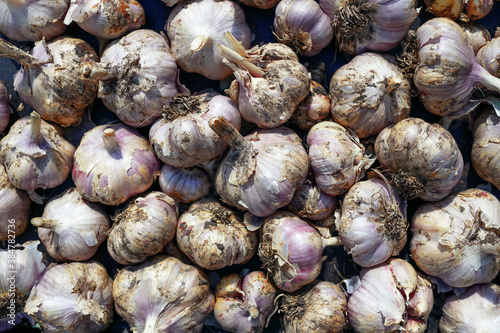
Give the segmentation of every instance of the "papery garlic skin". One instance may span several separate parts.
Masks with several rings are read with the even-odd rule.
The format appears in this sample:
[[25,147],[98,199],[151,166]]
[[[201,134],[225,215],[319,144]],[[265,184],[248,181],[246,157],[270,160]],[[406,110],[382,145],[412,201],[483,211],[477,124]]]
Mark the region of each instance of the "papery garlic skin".
[[354,262],[363,267],[370,267],[384,262],[390,257],[398,255],[405,245],[407,238],[406,232],[408,225],[406,217],[406,208],[401,197],[387,181],[379,178],[373,178],[368,180],[355,183],[344,196],[341,207],[341,218],[335,222],[340,238],[347,251],[351,254]]
[[203,323],[214,307],[214,297],[204,273],[196,267],[182,263],[178,258],[162,255],[157,255],[136,266],[128,266],[117,273],[113,286],[113,296],[117,313],[128,323],[132,331],[137,332],[202,332]]
[[500,142],[497,140],[500,135],[500,118],[493,109],[488,109],[479,116],[474,123],[473,134],[473,144],[471,152],[471,159],[474,169],[481,178],[491,183],[499,189],[500,189]]
[[229,77],[232,73],[231,69],[222,62],[222,57],[217,50],[217,45],[222,42],[222,35],[228,31],[246,48],[250,47],[251,35],[250,29],[245,21],[245,15],[242,9],[236,2],[230,1],[198,0],[185,1],[177,5],[169,15],[165,28],[171,44],[172,52],[180,68],[184,71],[198,73],[212,80],[219,80]]
[[162,250],[166,243],[170,242],[175,236],[175,231],[177,224],[178,209],[175,200],[161,192],[153,191],[145,196],[139,197],[127,205],[124,210],[114,217],[114,222],[112,227],[108,234],[107,246],[108,252],[114,260],[123,265],[129,265],[139,263],[144,261],[149,257],[158,253]]
[[405,36],[414,20],[418,17],[419,11],[416,7],[418,3],[414,0],[400,0],[396,1],[376,0],[365,1],[361,0],[334,0],[334,4],[335,12],[333,16],[333,26],[335,31],[337,42],[341,49],[353,55],[368,51],[381,52],[386,52],[396,47]]
[[45,206],[42,216],[33,218],[31,222],[34,226],[38,227],[38,236],[43,243],[51,257],[58,261],[83,261],[91,258],[97,251],[100,244],[104,242],[110,227],[110,220],[103,207],[96,203],[86,201],[73,186],[60,194],[50,199]]
[[52,266],[47,269],[32,289],[24,310],[38,323],[43,327],[44,332],[100,332],[104,331],[113,318],[113,306],[112,289],[113,281],[109,276],[104,266],[96,261],[74,262]]
[[186,168],[178,168],[165,164],[161,168],[159,178],[159,184],[162,191],[179,202],[187,203],[191,203],[204,197],[208,194],[212,185],[212,181],[208,173],[203,169],[198,167]]
[[[409,263],[401,259],[392,258],[384,263],[368,268],[363,268],[360,273],[360,287],[352,293],[348,300],[347,309],[348,320],[356,332],[386,332],[403,331],[409,319],[415,319],[423,321],[423,329],[425,330],[426,322],[432,308],[433,300],[430,283],[418,283],[421,278]],[[416,311],[412,308],[416,305],[412,301],[415,292],[424,293],[428,296],[420,301],[422,309],[426,309],[416,317],[412,317]],[[419,291],[420,287],[424,289]]]
[[455,20],[459,19],[462,14],[466,1],[462,0],[424,0],[424,1],[426,7],[426,11],[437,17],[446,17]]
[[487,43],[477,52],[476,57],[477,62],[491,74],[499,78],[500,78],[500,50],[499,52],[500,44],[500,37],[496,37]]
[[0,21],[0,32],[12,40],[21,41],[38,41],[43,39],[50,40],[63,34],[66,30],[66,26],[62,20],[63,16],[67,12],[69,4],[69,0],[2,0],[0,3],[0,15],[2,18]]
[[409,117],[411,106],[411,92],[410,83],[404,77],[402,72],[390,57],[370,52],[366,52],[356,56],[348,63],[337,70],[332,77],[330,83],[331,109],[333,120],[341,125],[354,131],[359,138],[365,138],[369,136],[378,134],[381,130],[390,125]]
[[302,130],[307,131],[315,124],[323,120],[329,116],[331,105],[330,98],[325,89],[322,85],[315,81],[311,80],[310,83],[310,89],[309,93],[306,97],[297,107],[291,119],[294,124]]
[[284,312],[284,320],[283,322],[286,332],[299,333],[317,332],[318,333],[342,333],[346,323],[346,318],[345,313],[347,309],[347,301],[343,290],[338,286],[330,282],[322,281],[315,284],[314,282],[308,287],[297,295],[286,295],[284,299],[280,303],[281,312]]
[[472,20],[477,20],[483,18],[487,15],[489,14],[492,9],[494,4],[494,0],[469,0],[466,5],[465,8],[465,12],[468,18]]
[[[40,244],[40,241],[29,241],[19,245],[13,246],[8,249],[0,249],[0,314],[0,332],[10,331],[14,325],[20,324],[22,319],[28,316],[24,312],[24,306],[27,299],[33,286],[43,272],[47,267],[42,254],[37,248]],[[12,300],[16,300],[15,301],[13,310],[11,304]]]
[[389,171],[392,181],[401,192],[404,197],[411,198],[417,197],[426,201],[439,201],[447,196],[460,179],[463,171],[463,158],[456,142],[452,135],[438,124],[431,124],[419,118],[410,117],[386,128],[378,134],[375,144],[375,152],[378,159],[383,168]]
[[418,64],[414,74],[414,82],[421,94],[420,97],[424,106],[429,112],[441,116],[458,117],[471,111],[470,100],[475,89],[483,86],[494,91],[500,91],[500,79],[493,76],[477,63],[472,47],[465,32],[457,23],[447,18],[434,18],[424,23],[418,28],[416,33],[418,44]]
[[478,51],[490,41],[491,41],[492,37],[487,27],[481,24],[473,22],[469,22],[459,21],[460,26],[461,26],[468,37],[469,42],[470,42],[476,55],[476,59],[479,64],[485,67],[480,61],[480,60],[477,56]]
[[82,29],[98,38],[104,40],[111,40],[120,37],[129,32],[140,28],[145,22],[145,16],[144,9],[138,1],[134,0],[71,0],[69,8],[64,20],[64,24],[69,25],[72,21],[76,22]]
[[292,200],[286,207],[289,211],[302,218],[314,220],[321,220],[332,214],[335,209],[337,204],[337,200],[335,196],[331,196],[325,193],[315,184],[313,180],[306,179],[302,185],[297,189]]
[[9,102],[10,97],[7,89],[2,81],[0,81],[0,134],[6,129],[9,123],[10,115],[13,111],[8,102]]
[[500,287],[492,283],[474,285],[460,296],[452,295],[447,298],[442,308],[442,315],[439,321],[439,330],[444,333],[465,332],[496,332],[500,330]]
[[281,0],[277,6],[275,11],[274,26],[275,33],[277,40],[294,48],[296,52],[304,56],[315,56],[333,40],[333,31],[329,17],[322,11],[318,3],[313,0]]
[[10,181],[16,187],[27,191],[33,201],[37,203],[42,203],[42,198],[33,191],[39,188],[53,188],[63,183],[68,176],[73,165],[74,146],[65,140],[62,129],[56,125],[45,122],[35,111],[29,116],[18,119],[11,127],[8,134],[0,140],[0,162],[4,165]]
[[78,190],[86,200],[100,202],[107,205],[117,205],[123,203],[132,196],[146,191],[153,183],[160,169],[160,163],[154,153],[152,148],[146,139],[136,130],[124,124],[118,124],[102,125],[95,127],[86,133],[82,139],[79,146],[75,152],[75,161],[72,173],[72,178]]
[[202,267],[211,270],[219,269],[236,264],[241,264],[250,260],[257,250],[258,242],[258,237],[256,232],[249,231],[244,225],[241,217],[215,199],[208,198],[204,198],[193,203],[178,219],[176,237],[177,243],[182,252],[186,254],[193,262]]
[[2,164],[0,164],[0,241],[6,241],[13,236],[18,237],[26,230],[28,224],[31,200],[28,194],[24,191],[17,188],[9,181],[8,176]]
[[270,281],[266,278],[266,273],[259,271],[253,271],[243,276],[239,274],[233,274],[222,277],[216,286],[215,293],[216,300],[214,310],[214,315],[216,320],[223,329],[231,332],[246,333],[256,333],[263,332],[266,322],[274,307],[274,301],[276,294],[276,289]]
[[126,124],[133,127],[144,127],[153,123],[162,113],[164,105],[168,105],[176,95],[189,93],[188,89],[178,82],[179,70],[172,54],[165,36],[149,29],[140,29],[131,32],[109,44],[103,52],[100,62],[104,72],[113,70],[114,74],[109,79],[101,80],[99,84],[98,95],[106,106],[113,112]]
[[215,92],[207,92],[189,96],[176,98],[165,110],[164,116],[156,121],[152,126],[149,132],[150,141],[159,159],[169,165],[179,168],[191,167],[213,159],[222,154],[227,147],[227,143],[223,140],[209,127],[208,122],[211,118],[219,116],[223,117],[233,126],[239,130],[241,125],[241,117],[237,106],[230,98]]
[[438,203],[427,203],[419,207],[413,217],[411,226],[413,235],[410,246],[411,255],[418,267],[428,274],[439,278],[452,287],[467,287],[475,284],[491,282],[500,271],[500,222],[498,218],[500,214],[500,201],[490,193],[479,189],[468,189],[457,194],[453,194]]
[[354,132],[349,131],[337,123],[330,121],[323,121],[313,126],[309,131],[307,135],[307,143],[309,146],[309,160],[314,173],[314,180],[321,190],[330,195],[339,195],[344,193],[353,184],[364,176],[365,172],[375,160],[365,155],[365,149]]

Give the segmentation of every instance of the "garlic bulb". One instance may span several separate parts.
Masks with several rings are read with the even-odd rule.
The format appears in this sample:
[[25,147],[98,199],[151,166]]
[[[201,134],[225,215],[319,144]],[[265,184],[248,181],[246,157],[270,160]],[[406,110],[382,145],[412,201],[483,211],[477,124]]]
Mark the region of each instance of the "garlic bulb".
[[110,220],[103,207],[96,203],[89,202],[83,199],[79,192],[73,186],[60,194],[50,199],[45,206],[42,216],[33,218],[31,222],[34,226],[38,227],[38,236],[43,243],[51,257],[58,261],[83,261],[91,258],[97,251],[99,246],[106,238],[107,233],[110,227]]
[[424,23],[418,28],[416,33],[418,44],[418,65],[414,74],[414,82],[421,94],[421,99],[426,109],[432,113],[442,116],[458,117],[471,111],[471,97],[475,89],[483,86],[494,91],[500,91],[500,79],[493,76],[477,63],[472,47],[465,32],[457,23],[447,18],[434,18]]
[[152,124],[162,113],[163,107],[169,104],[176,95],[189,93],[189,90],[178,82],[179,70],[172,55],[165,36],[149,29],[140,29],[131,32],[124,36],[111,42],[103,52],[100,63],[103,68],[95,69],[95,76],[103,75],[99,85],[98,95],[106,106],[113,112],[126,124],[133,127],[143,127]]
[[340,241],[336,238],[323,238],[317,230],[306,222],[293,214],[285,211],[279,211],[266,218],[264,223],[260,229],[260,241],[258,253],[260,259],[263,264],[263,268],[267,270],[278,288],[287,292],[293,292],[310,283],[316,279],[320,273],[323,259],[322,255],[324,247],[331,246],[341,245]]
[[8,102],[9,102],[10,97],[7,89],[2,81],[0,81],[0,134],[6,129],[9,123],[10,115],[13,111]]
[[500,214],[500,201],[488,192],[478,189],[468,189],[457,194],[453,194],[436,203],[427,203],[419,207],[413,216],[412,225],[411,255],[418,267],[428,274],[439,278],[452,287],[467,287],[475,284],[491,282],[500,271],[500,222],[498,218]]
[[310,83],[310,89],[309,93],[306,97],[297,107],[291,119],[292,122],[300,129],[306,131],[310,129],[315,124],[323,120],[329,116],[331,105],[330,98],[323,86],[315,81],[311,80]]
[[179,168],[191,167],[213,159],[222,154],[227,147],[227,143],[223,140],[209,127],[208,122],[210,118],[219,116],[224,118],[239,131],[241,124],[241,118],[237,106],[230,98],[214,92],[207,92],[184,97],[175,97],[169,107],[164,108],[164,116],[154,123],[149,132],[150,141],[159,159],[169,165]]
[[453,294],[447,298],[442,308],[442,315],[439,321],[439,328],[441,333],[468,332],[496,332],[500,330],[500,287],[492,283],[474,285],[459,296]]
[[63,138],[63,130],[56,125],[50,124],[42,120],[36,112],[32,112],[30,116],[21,118],[12,125],[7,135],[0,140],[0,162],[4,165],[10,181],[16,187],[27,191],[33,201],[42,204],[42,197],[34,191],[39,188],[52,188],[64,183],[73,166],[73,156],[76,148]]
[[280,312],[284,312],[284,318],[283,322],[286,332],[295,333],[306,333],[310,332],[325,333],[342,333],[346,323],[346,318],[345,314],[347,307],[347,301],[343,291],[339,286],[330,282],[322,281],[317,283],[313,283],[308,286],[297,295],[284,295],[284,298],[280,300]]
[[333,31],[329,17],[322,11],[318,3],[313,0],[283,0],[276,6],[274,21],[274,32],[278,41],[290,46],[298,53],[304,56],[315,56],[333,40]]
[[[470,21],[471,22],[458,21],[459,24],[467,35],[468,40],[472,45],[474,52],[477,56],[478,51],[489,42],[492,38],[490,33],[487,27],[481,24]],[[476,57],[477,62],[484,67],[484,65],[480,63],[480,60]]]
[[473,138],[473,144],[471,152],[471,159],[474,169],[480,177],[490,182],[500,190],[500,143],[498,139],[500,135],[500,117],[496,114],[494,110],[490,108],[479,116],[474,123]]
[[299,103],[306,98],[310,87],[310,78],[306,68],[299,62],[292,60],[276,60],[265,64],[260,64],[263,68],[257,66],[252,58],[247,54],[245,49],[227,33],[224,38],[228,46],[220,44],[219,51],[224,57],[224,63],[231,67],[238,83],[238,107],[242,118],[257,125],[262,128],[274,128],[280,126],[290,119]]
[[[347,305],[347,313],[349,322],[356,332],[362,333],[377,332],[393,332],[397,331],[416,332],[425,332],[428,318],[432,309],[434,300],[430,282],[416,271],[409,263],[401,259],[392,258],[384,263],[371,267],[362,269],[359,276],[359,287],[350,295]],[[408,328],[418,326],[418,329],[409,331]]]
[[247,210],[256,216],[263,217],[271,215],[280,208],[285,206],[291,201],[296,190],[303,182],[307,176],[309,165],[306,152],[299,137],[291,130],[285,127],[281,127],[270,129],[258,129],[244,137],[223,118],[217,117],[209,120],[209,126],[231,146],[231,148],[219,165],[215,180],[216,189],[223,201],[242,210]]
[[403,196],[411,199],[417,197],[426,201],[438,201],[447,196],[459,181],[463,171],[463,158],[456,142],[452,135],[438,124],[430,124],[419,118],[407,118],[381,131],[377,137],[375,144],[375,153],[382,167],[389,172],[393,182],[401,192]]
[[107,246],[108,252],[114,260],[123,265],[129,265],[139,263],[156,254],[162,251],[163,247],[174,238],[177,221],[178,210],[175,200],[161,192],[152,191],[148,195],[139,197],[132,202],[128,204],[126,208],[113,219],[114,223],[108,234]]
[[198,265],[204,268],[212,270],[218,269],[236,264],[241,264],[250,260],[257,250],[258,240],[257,233],[249,231],[243,223],[242,218],[238,216],[231,210],[221,204],[217,199],[205,198],[191,204],[188,210],[179,217],[177,224],[176,240],[180,250]]
[[401,197],[387,181],[379,178],[373,178],[368,180],[355,183],[344,196],[341,208],[341,218],[335,222],[340,238],[347,251],[351,254],[354,262],[363,267],[370,267],[384,262],[390,257],[398,255],[406,244],[408,223],[406,217],[406,207]]
[[33,286],[39,277],[47,267],[42,254],[37,248],[41,243],[38,241],[28,241],[21,245],[10,245],[8,249],[0,249],[0,332],[10,331],[16,325],[20,324],[23,318],[28,317],[24,311],[24,306],[27,299]]
[[214,307],[214,297],[205,275],[198,268],[183,263],[176,258],[163,255],[157,255],[136,266],[129,266],[119,271],[115,277],[113,285],[113,296],[117,313],[127,322],[133,332],[201,332],[204,322]]
[[418,15],[420,10],[416,8],[418,2],[414,0],[384,1],[386,0],[329,0],[335,2],[331,7],[335,9],[333,19],[333,25],[335,32],[337,43],[341,49],[353,55],[368,51],[381,52],[385,52],[390,50],[397,46],[407,33],[411,25]]
[[38,112],[43,119],[65,126],[70,126],[79,122],[86,107],[94,101],[97,91],[98,81],[89,75],[92,64],[98,61],[98,57],[91,45],[82,39],[65,36],[51,41],[47,43],[43,40],[36,42],[30,54],[1,39],[0,40],[0,53],[21,63],[21,67],[14,77],[14,86],[23,102]]
[[456,20],[460,18],[466,2],[465,0],[424,0],[424,2],[426,7],[426,11],[437,17],[446,17],[451,19]]
[[62,20],[63,16],[67,12],[69,4],[69,0],[4,0],[0,2],[0,15],[2,18],[0,21],[0,32],[12,40],[23,41],[38,41],[43,39],[50,40],[63,34],[66,30],[66,26]]
[[500,78],[500,50],[499,52],[500,44],[500,36],[494,38],[488,42],[477,52],[476,57],[477,62],[491,74],[499,78]]
[[262,9],[269,9],[274,7],[282,0],[241,0],[241,3],[245,4],[245,5]]
[[229,77],[232,73],[231,69],[222,62],[222,57],[217,50],[218,44],[222,42],[222,35],[228,31],[246,48],[250,47],[251,35],[250,29],[245,21],[245,15],[242,9],[236,2],[230,1],[200,0],[194,0],[180,2],[169,15],[165,28],[172,47],[172,52],[180,68],[184,71],[198,73],[212,80],[219,80]]
[[29,214],[31,204],[31,200],[28,194],[24,191],[17,188],[9,181],[8,176],[2,164],[0,164],[0,241],[7,241],[9,238],[18,237],[25,231],[28,224]]
[[330,83],[331,109],[333,120],[345,127],[353,130],[359,138],[365,138],[369,136],[378,134],[381,130],[390,125],[409,117],[411,105],[411,92],[410,83],[405,79],[401,70],[394,64],[396,60],[389,56],[385,56],[374,53],[366,52],[356,56],[348,63],[337,70],[332,77]]
[[309,160],[314,173],[314,180],[321,190],[330,195],[340,195],[349,189],[353,184],[364,176],[366,170],[371,166],[375,159],[365,155],[365,149],[354,132],[349,131],[337,123],[330,121],[323,121],[313,126],[309,131],[307,135],[307,143],[309,147]]
[[465,8],[465,12],[468,18],[472,20],[477,20],[483,18],[490,13],[492,9],[494,4],[494,0],[468,0],[466,5]]
[[102,40],[109,40],[118,38],[129,32],[140,28],[145,22],[145,16],[144,9],[138,1],[134,0],[71,0],[69,8],[64,20],[64,24],[68,25],[73,21],[77,23],[80,28]]
[[320,220],[332,214],[336,207],[337,201],[335,196],[328,195],[322,191],[312,179],[306,179],[300,187],[296,191],[292,200],[286,207],[289,211],[302,218],[314,220]]
[[215,300],[214,315],[216,320],[223,329],[231,332],[246,333],[258,333],[263,331],[267,321],[274,307],[274,300],[276,293],[276,289],[263,272],[259,271],[252,271],[245,275],[237,274],[233,274],[222,277],[218,283],[215,290],[216,302]]
[[24,310],[38,323],[42,326],[44,332],[72,332],[79,333],[104,331],[113,318],[113,306],[112,289],[113,281],[108,275],[104,266],[96,261],[74,262],[52,266],[47,269],[34,286],[26,303]]
[[198,167],[184,168],[178,168],[165,164],[160,168],[159,184],[162,191],[179,202],[186,203],[191,203],[206,196],[209,192],[212,185],[211,179],[208,173],[203,169]]
[[136,130],[126,125],[118,123],[109,125],[101,125],[93,128],[84,135],[75,153],[75,162],[72,174],[73,180],[78,190],[86,200],[98,202],[108,205],[117,205],[123,203],[132,196],[146,191],[153,183],[160,169],[160,164],[147,140]]

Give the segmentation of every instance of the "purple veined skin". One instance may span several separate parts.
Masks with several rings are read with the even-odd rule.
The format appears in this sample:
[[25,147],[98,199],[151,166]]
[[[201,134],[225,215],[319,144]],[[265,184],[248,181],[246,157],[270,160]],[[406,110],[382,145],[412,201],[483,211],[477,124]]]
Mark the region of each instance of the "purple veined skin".
[[159,184],[162,191],[178,201],[185,203],[191,203],[206,196],[209,192],[212,185],[212,182],[207,172],[203,169],[198,167],[184,168],[178,168],[165,164],[161,168],[159,178]]

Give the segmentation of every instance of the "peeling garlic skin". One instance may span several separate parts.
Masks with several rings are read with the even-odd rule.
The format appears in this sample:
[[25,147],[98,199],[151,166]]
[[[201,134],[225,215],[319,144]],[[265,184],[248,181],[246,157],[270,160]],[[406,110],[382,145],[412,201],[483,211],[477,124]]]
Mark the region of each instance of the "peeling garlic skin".
[[453,295],[447,298],[442,308],[442,315],[439,321],[439,328],[441,333],[472,332],[496,332],[500,331],[500,287],[492,283],[478,284],[473,286],[469,289],[459,296]]
[[494,38],[490,41],[486,43],[483,47],[480,48],[476,55],[476,59],[479,65],[486,69],[489,73],[499,78],[500,78],[500,36]]
[[69,9],[64,19],[64,23],[68,25],[74,20],[84,30],[98,38],[104,40],[111,40],[122,36],[127,33],[140,28],[145,22],[145,14],[143,8],[139,2],[135,0],[72,0]]
[[333,213],[336,207],[337,199],[335,196],[331,196],[323,192],[312,180],[306,179],[300,187],[296,191],[292,200],[286,207],[289,211],[302,218],[305,218],[317,221],[326,218]]
[[233,274],[222,277],[216,287],[215,292],[216,301],[214,309],[214,315],[216,320],[223,329],[233,332],[244,333],[258,333],[263,331],[267,320],[274,307],[274,301],[276,294],[276,289],[270,281],[266,278],[266,274],[260,271],[253,271],[243,276],[239,274]]
[[476,120],[474,124],[473,135],[473,144],[471,154],[471,159],[474,169],[481,178],[491,183],[500,190],[500,142],[498,139],[500,135],[500,117],[498,117],[493,109],[489,109],[482,113]]
[[478,51],[490,41],[493,39],[487,27],[481,24],[473,22],[469,22],[459,21],[459,25],[463,28],[465,33],[466,33],[471,44],[476,55],[476,59],[478,63],[484,67],[480,62],[479,58],[477,56]]
[[251,259],[257,250],[258,242],[258,237],[257,232],[251,232],[244,225],[241,217],[215,199],[205,198],[194,202],[179,218],[177,224],[176,240],[180,250],[184,253],[199,266],[211,270],[219,269],[236,264],[242,264]]
[[192,1],[184,1],[178,4],[169,15],[165,28],[170,42],[173,54],[180,68],[184,71],[198,73],[212,80],[221,80],[230,76],[232,72],[230,68],[222,62],[223,57],[217,50],[217,45],[222,42],[222,35],[228,31],[246,48],[250,47],[251,39],[251,32],[245,20],[245,14],[239,5],[233,1],[196,0]]
[[331,102],[328,94],[323,86],[315,81],[311,80],[310,83],[310,89],[309,93],[303,101],[299,103],[291,119],[294,124],[302,130],[307,131],[315,124],[327,118],[330,114]]
[[412,238],[410,246],[411,255],[418,267],[428,274],[439,278],[452,287],[467,287],[475,284],[491,282],[500,271],[500,222],[498,218],[500,214],[500,201],[488,192],[478,189],[469,189],[459,193],[451,195],[438,203],[427,203],[418,208],[413,217],[412,224]]
[[2,81],[0,81],[0,134],[6,129],[9,123],[10,115],[13,111],[8,102],[9,102],[10,97],[7,89]]
[[347,128],[352,129],[361,139],[369,136],[378,134],[381,130],[388,126],[409,117],[411,105],[411,91],[410,84],[398,67],[392,62],[390,57],[368,52],[356,56],[347,64],[338,69],[334,74],[330,82],[331,110],[334,121]]
[[215,301],[205,274],[199,269],[193,266],[182,263],[179,259],[164,255],[158,255],[139,265],[126,267],[118,272],[113,283],[113,296],[117,313],[128,323],[133,332],[201,332],[203,328],[203,323],[213,309]]
[[0,0],[0,31],[11,40],[22,41],[38,41],[45,37],[46,41],[51,40],[63,34],[67,26],[63,23],[62,18],[68,9],[70,0]]

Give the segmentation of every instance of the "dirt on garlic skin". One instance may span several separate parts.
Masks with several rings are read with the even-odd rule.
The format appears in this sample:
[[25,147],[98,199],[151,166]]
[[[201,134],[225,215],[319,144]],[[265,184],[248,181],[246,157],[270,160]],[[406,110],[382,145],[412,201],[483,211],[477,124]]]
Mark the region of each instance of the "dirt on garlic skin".
[[[0,320],[8,318],[9,314],[12,313],[11,309],[7,308],[11,304],[12,296],[9,292],[10,291],[6,291],[0,294]],[[29,296],[30,295],[26,295],[22,296],[16,293],[15,294],[14,298],[15,310],[15,314],[24,312],[24,307]]]

